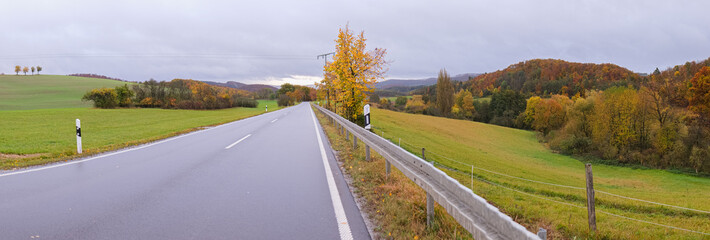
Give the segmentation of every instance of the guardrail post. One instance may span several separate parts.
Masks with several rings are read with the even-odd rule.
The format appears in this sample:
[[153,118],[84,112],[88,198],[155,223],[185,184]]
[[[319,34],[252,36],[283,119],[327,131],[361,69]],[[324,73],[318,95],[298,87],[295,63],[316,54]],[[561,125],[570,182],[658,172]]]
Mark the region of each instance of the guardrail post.
[[538,230],[537,235],[541,240],[546,240],[547,238],[547,233],[546,229],[542,228],[539,228],[539,232]]
[[596,232],[596,224],[595,203],[595,199],[594,195],[593,180],[592,167],[590,163],[585,163],[586,177],[586,183],[587,197],[588,219],[589,227],[592,232]]
[[349,140],[349,135],[350,135],[349,131],[345,130],[346,140]]
[[434,201],[432,196],[427,192],[426,196],[426,200],[427,222],[427,227],[431,227],[432,225],[434,214]]
[[386,164],[385,168],[386,166],[386,177],[388,177],[389,173],[390,175],[391,169],[391,165],[389,160],[385,159]]
[[353,136],[353,149],[356,149],[357,147],[357,138],[354,134]]
[[369,145],[365,144],[366,150],[365,149],[366,155],[366,161],[370,161],[370,149]]
[[422,159],[425,160],[426,160],[425,153],[425,148],[422,148]]

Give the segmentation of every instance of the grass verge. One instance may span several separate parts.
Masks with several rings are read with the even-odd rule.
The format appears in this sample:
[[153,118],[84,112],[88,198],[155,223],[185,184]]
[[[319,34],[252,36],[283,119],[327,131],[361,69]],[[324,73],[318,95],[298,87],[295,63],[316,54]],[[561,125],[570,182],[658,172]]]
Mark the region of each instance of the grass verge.
[[374,230],[376,234],[375,239],[472,239],[471,235],[440,207],[436,204],[434,222],[430,228],[426,228],[426,192],[393,167],[389,176],[385,177],[385,159],[372,150],[371,161],[365,161],[365,149],[363,143],[359,141],[358,148],[353,149],[352,140],[346,141],[344,136],[338,134],[334,126],[328,123],[324,116],[318,110],[314,109],[318,118],[330,141],[332,148],[336,150],[342,169],[353,179],[352,184],[357,195],[361,197],[364,203],[364,209],[376,225]]
[[[236,108],[217,110],[184,110],[150,109],[133,108],[129,109],[89,109],[85,108],[0,111],[0,165],[0,169],[6,170],[67,160],[154,141],[198,130],[205,127],[217,125],[264,113],[264,105],[270,105],[270,111],[279,110],[275,101],[264,101],[260,100],[258,108]],[[75,119],[81,119],[82,131],[83,153],[76,155]]]

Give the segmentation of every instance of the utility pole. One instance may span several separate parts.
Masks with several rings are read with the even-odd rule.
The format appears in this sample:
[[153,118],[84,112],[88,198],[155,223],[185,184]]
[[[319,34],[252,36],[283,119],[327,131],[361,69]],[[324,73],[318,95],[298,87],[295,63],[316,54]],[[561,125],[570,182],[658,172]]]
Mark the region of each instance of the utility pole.
[[[323,58],[324,60],[324,67],[327,66],[327,56],[329,55],[333,55],[336,53],[334,52],[329,52],[331,53],[320,54],[322,55],[317,55],[317,59]],[[329,92],[328,95],[326,97],[326,101],[327,107],[326,107],[327,109],[329,105],[330,106]]]
[[331,53],[322,54],[317,56],[317,59],[324,58],[324,65],[327,65],[327,56],[329,55],[333,55],[336,53],[334,52],[329,52]]

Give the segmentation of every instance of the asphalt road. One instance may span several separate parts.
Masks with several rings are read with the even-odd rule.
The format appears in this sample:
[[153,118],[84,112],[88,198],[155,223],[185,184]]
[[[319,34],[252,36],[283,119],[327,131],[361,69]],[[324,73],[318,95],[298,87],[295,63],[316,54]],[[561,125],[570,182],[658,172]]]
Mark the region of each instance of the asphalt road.
[[[361,215],[334,158],[327,139],[315,119],[309,104],[304,104],[149,144],[98,156],[50,166],[0,173],[0,239],[343,239],[370,239]],[[91,136],[85,135],[83,141],[90,141]]]

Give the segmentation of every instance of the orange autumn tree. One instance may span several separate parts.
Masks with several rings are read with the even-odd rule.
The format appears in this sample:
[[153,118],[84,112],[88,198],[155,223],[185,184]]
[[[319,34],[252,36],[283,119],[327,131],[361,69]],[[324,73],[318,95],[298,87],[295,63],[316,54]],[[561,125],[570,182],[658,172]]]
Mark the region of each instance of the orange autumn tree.
[[710,121],[710,67],[705,66],[701,70],[696,73],[694,77],[690,80],[691,86],[689,90],[689,109],[695,112],[699,115],[700,119],[706,121]]
[[386,51],[385,49],[377,48],[371,51],[366,51],[366,40],[363,32],[355,36],[346,25],[345,29],[339,29],[338,37],[336,40],[336,49],[333,61],[325,66],[324,80],[321,83],[327,92],[328,100],[333,102],[336,112],[351,121],[355,122],[362,114],[362,106],[368,93],[373,92],[375,84],[379,79],[383,79],[386,70],[386,62],[384,58]]

